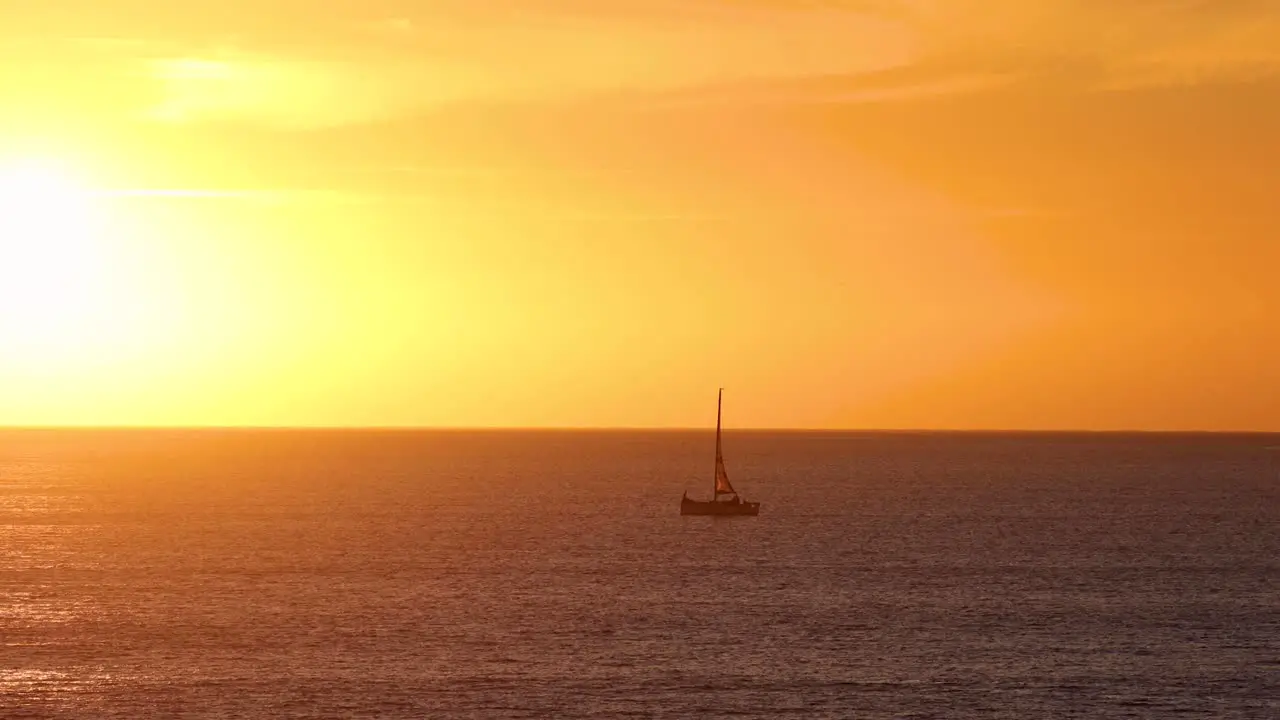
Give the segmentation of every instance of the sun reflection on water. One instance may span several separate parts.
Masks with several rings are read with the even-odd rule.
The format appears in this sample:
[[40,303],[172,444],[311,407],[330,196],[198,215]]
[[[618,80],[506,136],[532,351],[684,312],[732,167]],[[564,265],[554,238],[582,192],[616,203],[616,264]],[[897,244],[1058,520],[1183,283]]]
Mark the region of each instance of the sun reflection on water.
[[94,649],[83,642],[84,629],[101,621],[94,579],[100,567],[100,554],[94,550],[101,527],[86,520],[90,505],[82,487],[75,486],[76,468],[69,464],[32,462],[26,455],[31,451],[28,436],[4,438],[18,442],[0,443],[0,706],[70,712],[75,716],[91,716],[95,693],[110,685],[112,677],[92,661]]

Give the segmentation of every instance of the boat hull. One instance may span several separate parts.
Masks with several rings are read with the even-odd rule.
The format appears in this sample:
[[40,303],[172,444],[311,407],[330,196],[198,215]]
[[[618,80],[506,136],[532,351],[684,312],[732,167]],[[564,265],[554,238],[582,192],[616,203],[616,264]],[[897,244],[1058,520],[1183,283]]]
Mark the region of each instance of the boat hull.
[[737,503],[729,502],[697,501],[686,498],[681,499],[681,515],[700,516],[755,516],[759,514],[760,502],[741,502]]

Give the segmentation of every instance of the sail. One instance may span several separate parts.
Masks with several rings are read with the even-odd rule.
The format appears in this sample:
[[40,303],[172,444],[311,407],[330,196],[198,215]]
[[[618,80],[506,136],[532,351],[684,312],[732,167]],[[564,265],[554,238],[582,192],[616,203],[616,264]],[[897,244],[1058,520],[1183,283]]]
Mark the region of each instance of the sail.
[[716,435],[716,449],[714,483],[714,494],[717,496],[721,494],[737,494],[729,481],[723,459],[721,441],[721,413],[723,392],[721,388],[718,399]]
[[715,473],[715,494],[736,494],[736,492],[730,483],[722,457],[718,455],[716,460]]

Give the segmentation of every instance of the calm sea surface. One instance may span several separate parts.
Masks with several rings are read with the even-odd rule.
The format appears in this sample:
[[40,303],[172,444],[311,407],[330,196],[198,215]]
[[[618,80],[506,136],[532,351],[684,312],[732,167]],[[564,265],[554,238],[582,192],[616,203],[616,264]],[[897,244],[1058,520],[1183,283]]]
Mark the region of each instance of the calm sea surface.
[[758,518],[683,518],[677,514],[681,491],[707,495],[713,458],[711,433],[391,432],[90,432],[0,431],[0,716],[7,718],[803,717],[808,718],[1280,718],[1280,437],[727,433],[729,473],[741,492],[764,505]]

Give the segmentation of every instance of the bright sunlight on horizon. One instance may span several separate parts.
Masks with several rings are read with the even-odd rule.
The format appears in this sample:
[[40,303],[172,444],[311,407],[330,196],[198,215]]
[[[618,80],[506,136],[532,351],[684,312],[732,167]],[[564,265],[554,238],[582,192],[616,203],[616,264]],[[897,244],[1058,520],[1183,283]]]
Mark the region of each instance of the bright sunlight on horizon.
[[5,5],[0,55],[0,425],[590,427],[705,427],[723,385],[727,427],[826,428],[1280,430],[1280,284],[1280,206],[1273,200],[1280,178],[1280,5],[1115,4],[976,2],[587,4],[526,0],[501,8],[458,2],[320,3],[299,18],[296,3],[232,1],[215,7],[157,7],[132,0]]

